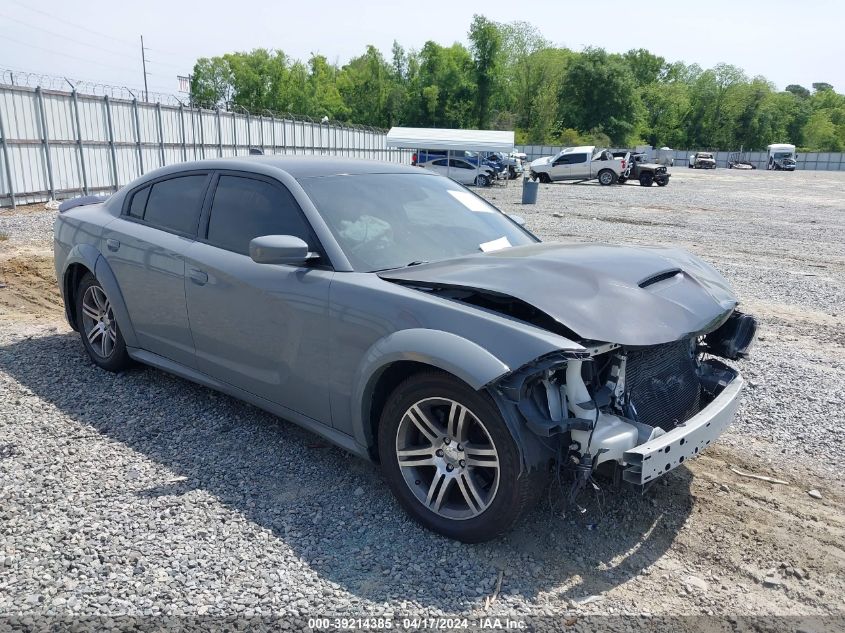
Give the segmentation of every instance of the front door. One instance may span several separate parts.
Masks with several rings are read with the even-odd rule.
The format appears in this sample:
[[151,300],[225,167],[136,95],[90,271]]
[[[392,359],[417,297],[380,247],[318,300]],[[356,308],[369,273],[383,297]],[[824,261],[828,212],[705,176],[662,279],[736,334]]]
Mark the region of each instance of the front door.
[[282,184],[274,180],[238,172],[223,172],[213,184],[213,199],[200,229],[200,238],[188,252],[186,291],[189,318],[200,371],[319,421],[330,424],[328,369],[330,330],[328,315],[329,287],[334,274],[324,258],[309,266],[257,264],[248,256],[250,239],[264,235],[294,235],[305,240],[313,251],[320,252],[320,247],[294,198]]

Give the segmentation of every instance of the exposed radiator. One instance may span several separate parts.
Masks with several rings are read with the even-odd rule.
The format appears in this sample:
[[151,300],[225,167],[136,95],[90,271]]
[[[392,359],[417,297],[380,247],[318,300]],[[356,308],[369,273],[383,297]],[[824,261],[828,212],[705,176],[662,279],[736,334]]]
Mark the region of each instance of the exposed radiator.
[[669,431],[699,412],[700,408],[701,389],[690,340],[686,340],[640,349],[628,352],[625,373],[625,380],[629,410],[628,416],[642,423]]

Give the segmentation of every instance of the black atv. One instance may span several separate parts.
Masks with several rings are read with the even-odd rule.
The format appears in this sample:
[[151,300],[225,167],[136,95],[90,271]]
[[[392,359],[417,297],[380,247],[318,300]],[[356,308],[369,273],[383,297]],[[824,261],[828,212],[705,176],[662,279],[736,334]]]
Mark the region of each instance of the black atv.
[[618,183],[622,184],[629,180],[638,180],[641,186],[649,187],[654,183],[662,187],[668,184],[670,176],[665,166],[654,163],[650,163],[646,162],[647,156],[642,153],[630,153],[629,168],[618,179]]

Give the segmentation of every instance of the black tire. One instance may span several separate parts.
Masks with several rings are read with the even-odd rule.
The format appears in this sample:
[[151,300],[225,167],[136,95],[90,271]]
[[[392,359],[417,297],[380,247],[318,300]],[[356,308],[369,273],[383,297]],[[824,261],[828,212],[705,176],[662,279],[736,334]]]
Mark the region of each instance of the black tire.
[[[520,474],[520,455],[516,444],[496,405],[485,392],[477,392],[450,375],[437,371],[427,371],[413,375],[400,384],[389,397],[381,416],[378,434],[378,444],[381,466],[388,484],[402,506],[411,516],[426,528],[450,538],[469,543],[487,541],[508,530],[536,503],[544,489],[545,473]],[[457,402],[482,423],[498,457],[498,483],[487,506],[480,513],[468,518],[448,518],[429,508],[424,501],[418,498],[399,463],[397,444],[403,420],[413,406],[430,399],[442,399]],[[424,466],[432,481],[439,473],[435,466]],[[458,503],[462,500],[457,485],[452,484],[447,495],[457,495]],[[415,480],[415,484],[421,489],[437,487],[426,481]],[[412,473],[410,478],[426,476]]]
[[621,176],[617,179],[617,183],[620,184],[620,185],[625,183],[629,179],[626,177]]
[[509,166],[508,171],[510,180],[513,180],[517,178],[517,173],[515,167],[511,166]]
[[490,179],[487,175],[483,174],[479,174],[475,180],[475,184],[480,187],[487,187],[490,183]]
[[[104,315],[106,319],[102,323],[100,334],[91,341],[88,333],[91,329],[86,329],[86,325],[95,325],[99,323],[83,310],[83,305],[86,301],[86,297],[91,297],[95,294],[107,298],[101,285],[91,273],[87,273],[81,280],[76,293],[75,300],[76,320],[83,344],[91,360],[100,368],[113,372],[119,372],[131,366],[132,362],[127,352],[125,342],[109,303],[105,304]],[[113,336],[113,341],[104,347],[103,341],[108,337]]]
[[656,180],[657,185],[661,187],[665,187],[668,184],[669,180],[667,179]]
[[605,186],[609,186],[615,184],[617,181],[618,177],[616,173],[609,169],[603,169],[596,175],[600,185]]
[[650,187],[653,183],[653,175],[649,173],[645,173],[640,175],[639,180],[640,185],[646,187]]
[[691,170],[692,169],[694,168],[694,165],[691,163],[689,163],[688,166]]
[[546,173],[540,173],[539,175],[539,179],[541,183],[545,184],[549,184],[552,182],[550,176]]

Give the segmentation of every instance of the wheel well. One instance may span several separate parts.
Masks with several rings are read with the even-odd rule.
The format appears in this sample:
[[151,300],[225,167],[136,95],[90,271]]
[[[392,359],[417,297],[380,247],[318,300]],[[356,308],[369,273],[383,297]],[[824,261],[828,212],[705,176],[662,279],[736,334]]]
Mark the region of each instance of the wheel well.
[[365,418],[370,434],[368,449],[373,460],[378,462],[378,448],[377,444],[378,430],[382,412],[390,395],[400,383],[412,375],[426,371],[439,370],[439,368],[424,363],[413,361],[397,361],[387,366],[382,372],[372,390],[369,400],[369,411]]
[[66,313],[70,324],[74,330],[78,330],[78,325],[76,322],[76,312],[75,308],[76,302],[76,293],[80,282],[85,274],[91,272],[87,267],[79,263],[74,263],[69,266],[64,275],[63,285]]

